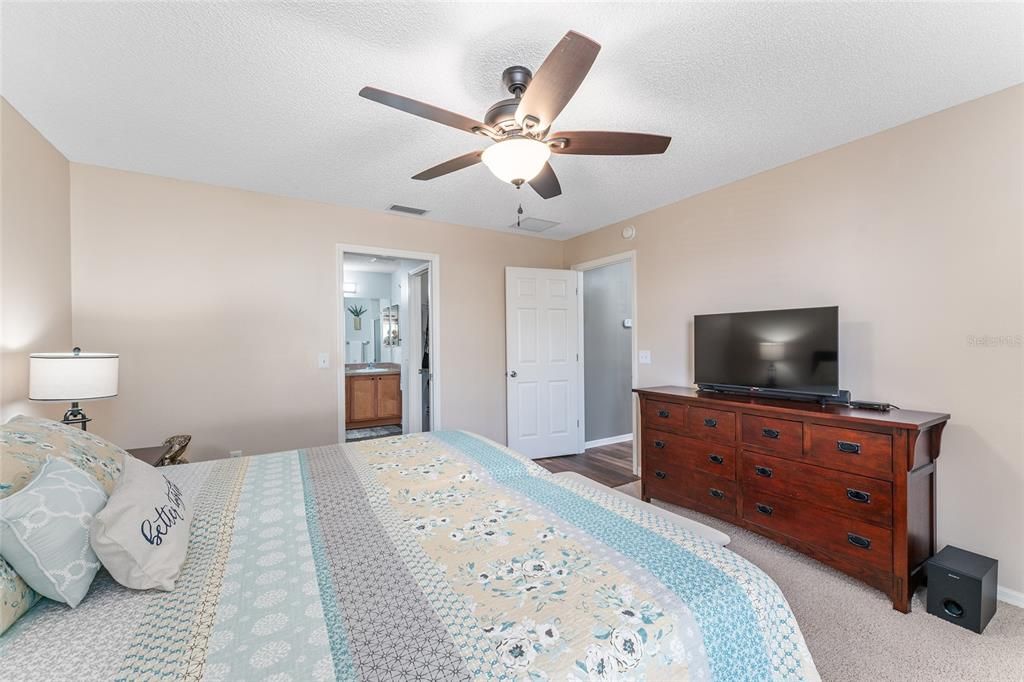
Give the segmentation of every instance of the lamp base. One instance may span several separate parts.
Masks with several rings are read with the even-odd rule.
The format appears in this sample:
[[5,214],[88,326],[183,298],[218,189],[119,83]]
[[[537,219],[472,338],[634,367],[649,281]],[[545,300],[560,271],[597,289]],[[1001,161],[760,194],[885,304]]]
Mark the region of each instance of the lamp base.
[[78,402],[72,402],[71,408],[66,411],[61,421],[65,424],[70,425],[78,423],[83,431],[87,430],[86,424],[91,421],[80,407]]

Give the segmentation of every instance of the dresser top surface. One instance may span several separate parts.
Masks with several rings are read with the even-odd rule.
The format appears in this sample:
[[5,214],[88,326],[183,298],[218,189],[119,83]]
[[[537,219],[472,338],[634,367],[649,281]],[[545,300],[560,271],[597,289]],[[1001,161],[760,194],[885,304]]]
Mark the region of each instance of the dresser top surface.
[[674,386],[656,386],[632,389],[638,394],[654,398],[687,398],[720,405],[722,409],[737,409],[746,406],[769,412],[810,415],[817,414],[853,421],[867,422],[911,429],[924,429],[946,421],[950,418],[950,414],[900,409],[882,411],[859,409],[833,404],[821,405],[816,402],[766,398],[760,397],[707,392],[692,387]]

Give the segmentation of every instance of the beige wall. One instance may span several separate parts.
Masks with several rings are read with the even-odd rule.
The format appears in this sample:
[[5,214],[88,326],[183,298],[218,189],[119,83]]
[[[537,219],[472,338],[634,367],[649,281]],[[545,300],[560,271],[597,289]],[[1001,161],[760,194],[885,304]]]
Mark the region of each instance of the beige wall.
[[[129,448],[153,444],[174,433],[193,434],[193,456],[212,459],[240,449],[249,454],[337,442],[338,296],[335,247],[339,242],[437,253],[440,257],[443,427],[470,429],[501,441],[505,436],[504,325],[504,266],[558,267],[562,260],[561,244],[557,242],[82,165],[71,164],[73,302],[75,337],[84,350],[121,353],[120,397],[90,405],[96,431]],[[317,353],[331,352],[332,370],[317,370]]]
[[69,162],[4,99],[0,98],[0,245],[0,391],[0,424],[18,413],[59,417],[68,406],[28,402],[28,353],[44,351],[69,351],[71,346]]
[[[692,317],[701,313],[837,304],[841,307],[841,382],[859,398],[890,401],[901,406],[952,413],[938,467],[938,528],[940,544],[956,544],[1000,559],[1000,583],[1024,592],[1024,288],[1024,171],[1024,89],[1021,85],[604,228],[566,243],[566,266],[630,249],[637,250],[638,284],[637,328],[639,348],[652,350],[653,364],[640,366],[640,385],[692,383]],[[1004,337],[994,346],[971,345],[971,337]],[[627,223],[637,226],[635,241],[624,241],[619,233]]]

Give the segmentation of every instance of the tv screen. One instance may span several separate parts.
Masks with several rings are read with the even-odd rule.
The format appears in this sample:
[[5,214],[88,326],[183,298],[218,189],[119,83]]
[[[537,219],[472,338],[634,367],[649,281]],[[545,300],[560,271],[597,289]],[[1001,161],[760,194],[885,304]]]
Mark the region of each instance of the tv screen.
[[839,394],[838,360],[838,307],[811,308],[701,315],[694,316],[694,349],[695,383],[703,387],[729,389],[752,389],[827,396],[834,396]]

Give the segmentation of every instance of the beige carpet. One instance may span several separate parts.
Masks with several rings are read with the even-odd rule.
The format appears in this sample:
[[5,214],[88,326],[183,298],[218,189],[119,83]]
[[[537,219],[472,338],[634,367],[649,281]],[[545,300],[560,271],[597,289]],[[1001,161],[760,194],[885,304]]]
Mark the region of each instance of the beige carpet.
[[[996,615],[981,636],[928,614],[923,599],[926,591],[918,590],[910,615],[894,611],[884,594],[783,546],[720,520],[656,500],[655,504],[723,531],[733,539],[728,547],[761,568],[778,583],[794,611],[823,680],[888,680],[911,681],[966,680],[992,682],[1024,681],[1024,610],[1000,601]],[[616,488],[639,498],[639,481]]]

